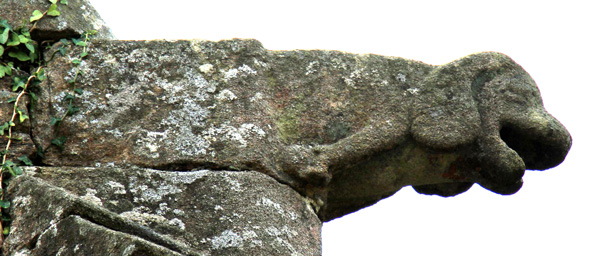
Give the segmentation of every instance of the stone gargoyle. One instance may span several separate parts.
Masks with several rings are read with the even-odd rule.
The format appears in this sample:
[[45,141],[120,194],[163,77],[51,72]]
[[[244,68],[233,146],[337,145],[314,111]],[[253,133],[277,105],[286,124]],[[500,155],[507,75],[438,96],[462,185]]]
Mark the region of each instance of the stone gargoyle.
[[[554,167],[563,161],[571,145],[571,137],[564,127],[544,110],[538,88],[525,70],[505,55],[491,52],[474,54],[444,65],[436,66],[400,58],[371,55],[358,55],[332,51],[267,51],[256,40],[196,41],[124,41],[98,40],[92,42],[88,58],[79,66],[84,93],[75,100],[81,111],[63,123],[57,131],[48,120],[66,111],[62,99],[71,88],[68,82],[76,73],[70,59],[77,57],[78,51],[69,50],[67,56],[48,56],[47,76],[38,93],[44,103],[32,107],[33,137],[39,148],[51,148],[42,161],[50,166],[139,166],[167,170],[253,170],[267,174],[311,199],[322,221],[327,221],[358,210],[391,195],[404,186],[412,185],[418,193],[451,196],[464,192],[476,183],[498,194],[513,194],[521,188],[524,170],[543,170]],[[63,150],[50,147],[52,137],[65,134],[67,141]]]

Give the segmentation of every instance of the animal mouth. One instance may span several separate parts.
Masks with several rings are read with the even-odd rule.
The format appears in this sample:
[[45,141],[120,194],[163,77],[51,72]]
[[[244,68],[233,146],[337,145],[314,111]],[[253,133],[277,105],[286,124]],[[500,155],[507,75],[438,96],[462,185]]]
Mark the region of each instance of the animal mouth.
[[563,162],[571,146],[572,141],[570,135],[564,127],[556,120],[547,114],[540,119],[544,122],[505,122],[501,127],[499,133],[500,141],[490,147],[488,157],[485,158],[482,165],[482,181],[477,183],[489,190],[499,194],[509,195],[515,193],[521,188],[523,183],[522,178],[525,170],[546,170],[554,167]]
[[570,147],[569,136],[568,134],[558,134],[558,129],[549,129],[545,134],[531,127],[526,129],[522,127],[510,125],[504,125],[500,131],[500,136],[503,141],[523,159],[526,169],[531,170],[544,170],[552,168],[560,164],[564,159]]

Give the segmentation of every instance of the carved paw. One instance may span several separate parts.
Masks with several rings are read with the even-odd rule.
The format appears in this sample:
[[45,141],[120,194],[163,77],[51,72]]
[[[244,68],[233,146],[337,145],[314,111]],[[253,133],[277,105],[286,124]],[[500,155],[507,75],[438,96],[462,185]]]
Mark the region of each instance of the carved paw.
[[320,153],[320,148],[308,146],[294,145],[289,147],[281,153],[282,157],[282,167],[283,171],[293,178],[299,187],[310,187],[312,186],[325,187],[330,180],[330,176],[328,172],[328,163],[323,153]]

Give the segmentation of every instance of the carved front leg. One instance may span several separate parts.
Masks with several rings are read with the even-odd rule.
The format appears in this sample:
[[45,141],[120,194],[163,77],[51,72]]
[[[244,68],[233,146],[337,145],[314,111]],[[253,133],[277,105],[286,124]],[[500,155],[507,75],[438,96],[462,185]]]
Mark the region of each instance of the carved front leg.
[[394,114],[390,120],[377,121],[365,127],[356,133],[333,144],[327,145],[322,145],[314,147],[314,152],[318,155],[318,159],[327,165],[331,174],[337,173],[343,169],[355,165],[371,156],[386,150],[391,149],[397,145],[402,144],[407,138],[410,120],[406,114],[408,106],[402,106],[402,113]]

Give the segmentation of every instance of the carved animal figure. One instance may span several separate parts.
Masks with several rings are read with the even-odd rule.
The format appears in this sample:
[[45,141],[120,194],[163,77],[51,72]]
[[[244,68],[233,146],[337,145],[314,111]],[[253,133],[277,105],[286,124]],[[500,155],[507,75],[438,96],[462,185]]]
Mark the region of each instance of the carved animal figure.
[[[307,180],[316,176],[326,184],[325,194],[320,197],[328,199],[320,214],[324,220],[335,218],[369,205],[396,192],[403,186],[412,185],[418,193],[451,196],[464,192],[476,183],[498,194],[513,194],[521,188],[523,175],[526,169],[543,170],[554,167],[563,161],[571,145],[571,137],[563,126],[544,110],[538,88],[530,76],[518,65],[505,55],[490,52],[471,55],[443,66],[425,66],[430,70],[421,78],[387,92],[378,87],[374,93],[364,92],[374,98],[352,96],[347,102],[351,108],[364,108],[360,113],[343,115],[355,116],[336,120],[367,120],[365,124],[341,139],[313,147],[312,152],[298,159],[307,159],[302,164],[291,169],[291,175],[301,175]],[[330,123],[324,130],[325,135],[336,127],[346,127],[352,123]],[[308,130],[315,130],[316,122],[300,124]],[[319,81],[322,90],[332,87]],[[360,101],[371,101],[372,107],[365,107],[369,104]],[[402,80],[407,74],[400,74]],[[352,90],[342,89],[348,93]]]
[[[503,54],[489,52],[471,55],[444,65],[436,66],[400,58],[371,55],[357,55],[331,51],[267,51],[255,40],[148,42],[110,41],[93,42],[81,73],[86,93],[78,101],[81,111],[55,132],[48,125],[52,115],[63,110],[57,100],[71,87],[62,76],[72,69],[68,58],[53,58],[40,96],[49,100],[49,108],[34,109],[34,140],[45,149],[55,135],[67,135],[66,149],[48,152],[44,161],[50,165],[133,165],[170,170],[212,169],[251,170],[265,173],[312,199],[322,220],[327,221],[372,204],[394,193],[404,186],[412,185],[420,193],[450,196],[465,192],[474,182],[499,194],[511,194],[520,189],[525,170],[545,170],[563,161],[571,145],[571,137],[563,126],[544,110],[538,90],[533,80],[519,65]],[[96,133],[99,139],[92,139],[81,131]]]
[[322,211],[323,219],[330,219],[371,204],[394,193],[404,185],[412,185],[418,193],[451,196],[464,192],[476,183],[493,192],[506,195],[516,193],[521,187],[525,170],[545,170],[556,166],[563,161],[571,145],[571,137],[563,126],[544,110],[539,91],[531,77],[518,65],[505,55],[494,53],[479,53],[435,68],[416,87],[414,99],[401,110],[409,115],[396,115],[380,124],[366,127],[361,131],[328,146],[320,146],[319,157],[328,169],[332,179],[328,186],[328,205]]

